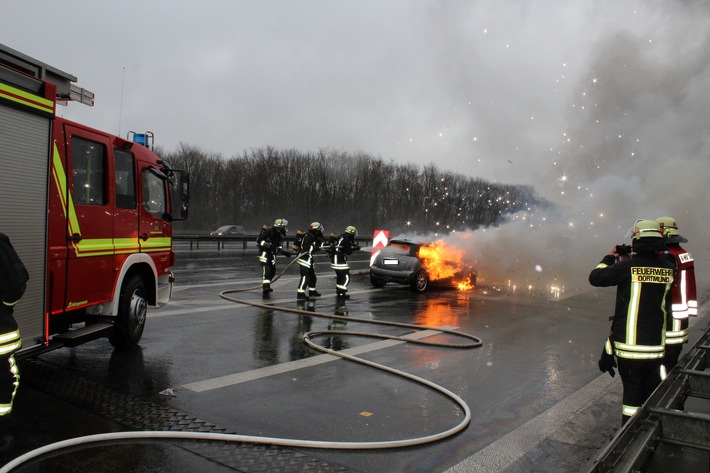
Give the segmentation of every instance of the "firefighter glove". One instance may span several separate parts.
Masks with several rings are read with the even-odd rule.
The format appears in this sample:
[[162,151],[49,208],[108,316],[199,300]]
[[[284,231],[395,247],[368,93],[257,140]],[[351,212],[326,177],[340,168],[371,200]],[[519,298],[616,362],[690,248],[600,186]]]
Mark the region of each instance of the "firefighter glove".
[[601,356],[598,362],[598,365],[601,372],[608,372],[612,378],[615,376],[615,371],[614,368],[618,367],[613,354],[608,354],[606,348],[602,352]]

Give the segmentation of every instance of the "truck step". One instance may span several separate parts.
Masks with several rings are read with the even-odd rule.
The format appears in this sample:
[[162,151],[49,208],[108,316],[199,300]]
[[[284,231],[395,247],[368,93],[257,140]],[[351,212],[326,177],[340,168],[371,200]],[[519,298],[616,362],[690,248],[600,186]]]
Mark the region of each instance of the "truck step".
[[95,323],[82,328],[70,330],[60,334],[55,335],[52,339],[55,342],[59,342],[68,347],[72,347],[100,338],[109,336],[113,330],[113,324],[107,323]]

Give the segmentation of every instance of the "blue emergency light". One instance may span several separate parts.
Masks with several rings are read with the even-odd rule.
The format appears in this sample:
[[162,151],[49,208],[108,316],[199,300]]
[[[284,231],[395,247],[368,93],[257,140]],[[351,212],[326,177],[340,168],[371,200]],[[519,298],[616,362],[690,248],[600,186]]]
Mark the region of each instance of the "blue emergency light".
[[148,131],[144,133],[137,133],[129,130],[127,137],[128,140],[140,145],[147,147],[150,149],[152,149],[154,139],[154,135],[152,132]]

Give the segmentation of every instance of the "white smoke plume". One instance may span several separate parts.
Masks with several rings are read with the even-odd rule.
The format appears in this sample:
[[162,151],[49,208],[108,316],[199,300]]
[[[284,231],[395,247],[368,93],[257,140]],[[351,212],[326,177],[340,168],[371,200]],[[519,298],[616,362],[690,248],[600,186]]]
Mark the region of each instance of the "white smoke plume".
[[[603,37],[591,51],[588,69],[569,100],[559,141],[543,152],[531,150],[530,163],[548,162],[549,167],[535,187],[538,192],[556,204],[550,213],[517,214],[509,223],[497,227],[452,234],[445,238],[449,243],[466,248],[475,261],[482,279],[500,283],[510,281],[520,287],[548,290],[552,286],[564,287],[565,292],[589,289],[587,278],[590,271],[615,244],[629,243],[627,232],[637,218],[653,219],[667,215],[676,218],[682,235],[690,240],[684,246],[695,257],[699,288],[708,288],[704,270],[710,262],[710,249],[705,232],[710,221],[710,193],[707,189],[710,170],[710,23],[691,21],[696,16],[710,18],[710,6],[704,2],[665,2],[654,43],[625,29]],[[692,31],[680,31],[678,26],[693,25]],[[662,28],[665,23],[675,28]]]

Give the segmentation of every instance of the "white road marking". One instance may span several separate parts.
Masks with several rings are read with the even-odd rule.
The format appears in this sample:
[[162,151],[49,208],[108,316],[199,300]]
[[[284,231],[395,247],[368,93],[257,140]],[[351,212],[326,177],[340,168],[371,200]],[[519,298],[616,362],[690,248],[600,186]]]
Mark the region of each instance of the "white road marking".
[[[536,417],[447,470],[443,473],[473,473],[477,472],[486,473],[494,471],[503,471],[519,460],[528,452],[544,441],[550,436],[561,428],[578,413],[597,403],[599,398],[613,387],[619,381],[603,373],[585,386]],[[710,310],[710,304],[704,304],[696,317],[691,317],[690,326],[703,319]]]
[[[338,360],[338,357],[328,354],[324,354],[300,360],[293,361],[241,373],[237,373],[184,385],[181,387],[197,392],[204,392],[255,380],[300,369]],[[341,351],[351,355],[357,355],[402,344],[407,342],[392,340],[384,340]],[[443,333],[435,330],[424,330],[402,336],[408,339],[415,340]],[[456,327],[441,327],[450,330]]]
[[607,391],[616,380],[603,373],[579,390],[531,420],[447,470],[443,473],[465,473],[502,471],[514,463],[560,428],[576,414],[586,409],[597,402],[599,398]]

